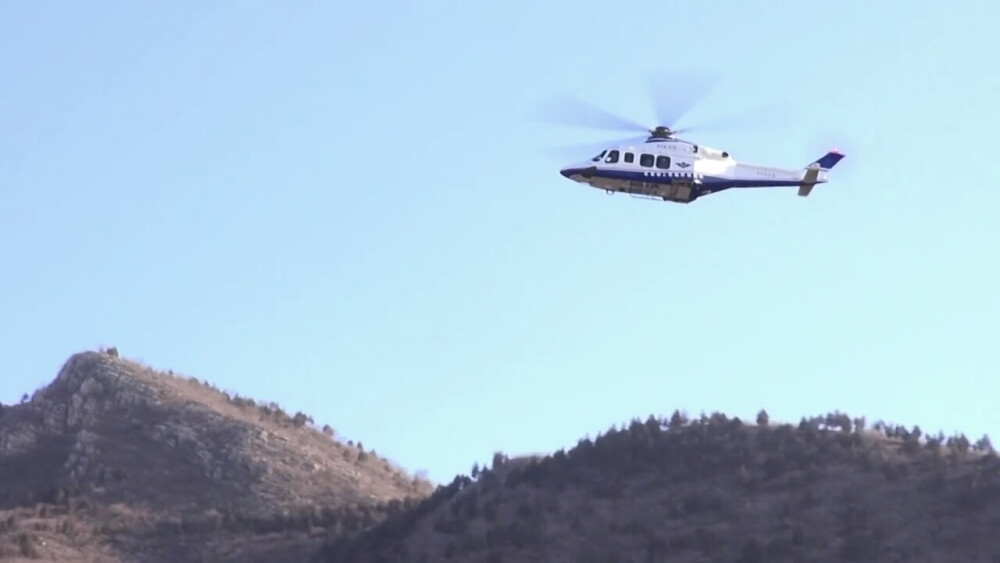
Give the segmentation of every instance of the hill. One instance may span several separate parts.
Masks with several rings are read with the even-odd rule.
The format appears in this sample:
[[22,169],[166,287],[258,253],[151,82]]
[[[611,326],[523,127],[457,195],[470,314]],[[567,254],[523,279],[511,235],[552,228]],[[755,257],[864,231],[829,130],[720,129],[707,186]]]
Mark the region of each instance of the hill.
[[973,445],[963,436],[926,436],[919,430],[877,423],[870,431],[864,421],[839,413],[799,421],[799,425],[770,423],[764,410],[751,424],[717,413],[690,421],[679,411],[667,420],[650,417],[581,441],[575,448],[540,457],[510,460],[498,452],[491,466],[459,477],[410,511],[393,516],[373,529],[329,543],[318,556],[322,562],[414,561],[514,562],[728,561],[732,562],[913,561],[1000,562],[1000,462],[986,436]]
[[114,350],[79,353],[69,358],[53,382],[18,405],[0,406],[0,558],[29,556],[57,560],[268,560],[273,556],[306,557],[327,534],[368,528],[393,510],[401,510],[406,499],[425,498],[433,488],[356,443],[339,441],[330,427],[315,428],[309,415],[285,413],[279,406],[223,393],[208,383],[158,371],[119,356]]

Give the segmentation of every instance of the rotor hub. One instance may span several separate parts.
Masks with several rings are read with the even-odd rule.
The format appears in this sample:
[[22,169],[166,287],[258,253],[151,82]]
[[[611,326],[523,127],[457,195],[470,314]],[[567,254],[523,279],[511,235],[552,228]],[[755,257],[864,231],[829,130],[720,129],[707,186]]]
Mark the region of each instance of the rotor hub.
[[658,126],[650,130],[650,134],[654,137],[671,138],[674,136],[674,131],[666,126]]

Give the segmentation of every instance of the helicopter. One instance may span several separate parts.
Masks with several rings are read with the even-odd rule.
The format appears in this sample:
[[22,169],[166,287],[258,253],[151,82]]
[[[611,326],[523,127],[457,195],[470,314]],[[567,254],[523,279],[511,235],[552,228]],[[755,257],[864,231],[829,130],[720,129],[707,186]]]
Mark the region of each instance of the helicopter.
[[[680,138],[676,135],[686,130],[676,130],[666,125],[659,125],[649,129],[574,99],[566,99],[560,104],[563,110],[573,106],[588,112],[599,128],[641,129],[647,132],[641,137],[603,144],[600,153],[588,160],[561,167],[560,174],[570,180],[604,190],[610,195],[625,193],[631,196],[677,203],[690,203],[704,196],[736,188],[768,188],[797,187],[799,196],[808,197],[816,185],[828,182],[828,172],[846,156],[839,149],[832,149],[803,168],[779,168],[736,161],[729,152]],[[661,107],[658,112],[663,117],[677,112],[666,111]]]

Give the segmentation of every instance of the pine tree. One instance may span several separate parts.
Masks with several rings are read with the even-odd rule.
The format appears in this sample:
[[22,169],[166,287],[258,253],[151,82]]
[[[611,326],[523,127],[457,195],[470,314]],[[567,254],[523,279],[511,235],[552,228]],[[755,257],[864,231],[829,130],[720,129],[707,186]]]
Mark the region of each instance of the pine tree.
[[765,409],[762,409],[757,413],[756,422],[759,426],[767,426],[769,422],[769,415]]

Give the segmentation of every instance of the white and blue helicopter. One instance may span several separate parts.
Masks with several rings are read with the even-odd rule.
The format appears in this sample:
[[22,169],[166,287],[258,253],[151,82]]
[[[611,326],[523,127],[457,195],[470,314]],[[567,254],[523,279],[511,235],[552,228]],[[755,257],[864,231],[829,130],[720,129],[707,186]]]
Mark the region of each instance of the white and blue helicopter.
[[[601,152],[589,160],[563,167],[559,172],[568,179],[607,191],[609,195],[619,192],[638,197],[681,203],[689,203],[703,196],[735,188],[757,188],[798,187],[798,196],[807,197],[815,186],[828,181],[828,173],[845,155],[834,148],[806,167],[793,169],[764,166],[739,162],[725,151],[677,138],[678,130],[662,125],[649,129],[573,99],[570,104],[584,108],[598,127],[619,129],[646,130],[648,135],[607,145]],[[672,113],[661,109],[660,115]]]

